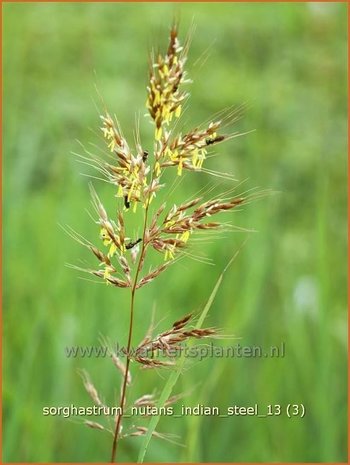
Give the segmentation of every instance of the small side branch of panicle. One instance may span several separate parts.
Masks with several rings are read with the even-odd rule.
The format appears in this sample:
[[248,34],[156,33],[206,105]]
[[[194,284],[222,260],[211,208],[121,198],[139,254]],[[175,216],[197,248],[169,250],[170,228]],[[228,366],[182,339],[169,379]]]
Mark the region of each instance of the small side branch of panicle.
[[125,210],[128,210],[132,203],[134,212],[138,202],[144,203],[148,197],[149,187],[147,177],[150,171],[150,167],[147,163],[148,152],[139,145],[136,154],[132,153],[126,141],[121,132],[118,122],[114,121],[107,112],[106,115],[101,117],[103,125],[101,129],[106,140],[108,147],[115,157],[115,164],[109,163],[104,163],[103,166],[108,181],[115,185],[117,189],[116,196],[123,198]]
[[167,263],[166,263],[152,270],[138,282],[137,287],[137,289],[149,283],[155,279],[157,277],[164,271],[166,270],[169,264]]
[[[174,323],[170,329],[161,333],[157,336],[155,338],[147,337],[138,345],[133,356],[134,360],[141,364],[144,368],[166,367],[174,365],[174,358],[176,351],[181,350],[181,344],[191,338],[201,339],[216,336],[218,331],[214,328],[196,329],[188,326],[193,317],[193,314],[189,314]],[[157,358],[155,357],[160,354],[163,358]]]
[[96,405],[100,407],[104,407],[104,405],[100,398],[99,394],[98,394],[97,390],[91,381],[90,377],[86,371],[84,370],[79,370],[78,372],[80,375],[82,379],[85,388],[88,394],[94,403]]
[[104,337],[101,337],[100,340],[103,347],[107,348],[107,354],[111,359],[114,366],[119,370],[122,375],[123,376],[127,375],[127,384],[130,385],[132,381],[130,370],[129,369],[126,375],[126,366],[124,363],[117,354],[115,350],[113,349],[112,345],[108,339]]
[[[164,255],[165,260],[171,260],[175,258],[176,253],[180,252],[187,247],[188,240],[193,232],[201,230],[218,230],[224,226],[222,222],[204,221],[217,214],[229,211],[246,202],[249,197],[238,196],[228,200],[223,200],[219,198],[209,200],[199,205],[202,199],[201,197],[194,199],[179,206],[174,205],[166,215],[164,219],[160,225],[157,224],[159,215],[159,211],[156,213],[157,217],[152,223],[147,237],[153,248]],[[191,212],[188,211],[194,208]]]
[[181,176],[183,169],[193,171],[200,171],[207,154],[210,146],[226,140],[229,136],[217,134],[221,125],[221,121],[214,122],[211,122],[205,130],[196,128],[184,135],[180,133],[176,135],[173,139],[169,138],[163,145],[159,158],[160,168],[175,166],[177,166],[177,174]]

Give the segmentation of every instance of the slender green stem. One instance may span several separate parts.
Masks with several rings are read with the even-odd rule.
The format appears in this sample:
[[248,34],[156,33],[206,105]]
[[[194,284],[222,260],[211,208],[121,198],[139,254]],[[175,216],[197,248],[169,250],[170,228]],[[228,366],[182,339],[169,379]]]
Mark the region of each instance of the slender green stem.
[[139,274],[141,270],[147,244],[145,240],[149,207],[149,199],[147,199],[147,206],[146,204],[142,241],[142,247],[132,287],[131,288],[130,313],[129,328],[126,355],[126,363],[120,403],[120,413],[117,420],[113,440],[111,458],[111,463],[116,462],[116,456],[119,440],[119,432],[123,415],[123,412],[126,399],[126,392],[130,361],[131,358],[130,353],[133,330],[135,299],[135,295]]

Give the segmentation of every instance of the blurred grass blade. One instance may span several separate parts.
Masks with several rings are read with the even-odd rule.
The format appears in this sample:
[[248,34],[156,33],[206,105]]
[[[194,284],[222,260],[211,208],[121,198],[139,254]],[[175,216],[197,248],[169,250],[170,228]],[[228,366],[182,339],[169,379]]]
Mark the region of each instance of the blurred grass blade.
[[[200,316],[196,324],[196,329],[200,329],[210,309],[218,291],[225,273],[237,257],[239,253],[247,241],[246,239],[232,257],[220,275]],[[163,407],[170,396],[177,381],[181,373],[185,360],[185,356],[182,354],[178,365],[170,375],[166,383],[160,396],[159,401],[157,406],[159,409]],[[151,418],[142,446],[141,446],[137,462],[139,463],[143,463],[147,449],[149,445],[152,435],[156,428],[160,418],[160,415],[156,415]]]

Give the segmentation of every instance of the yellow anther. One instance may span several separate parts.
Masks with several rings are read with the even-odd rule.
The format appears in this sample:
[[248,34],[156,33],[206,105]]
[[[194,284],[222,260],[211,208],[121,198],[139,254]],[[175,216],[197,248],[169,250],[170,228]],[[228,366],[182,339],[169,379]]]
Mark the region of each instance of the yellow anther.
[[130,188],[130,189],[128,193],[128,197],[127,198],[128,202],[130,202],[131,198],[134,188],[135,187],[136,179],[134,179]]
[[113,138],[110,142],[108,146],[109,149],[110,147],[110,151],[113,152],[116,145],[115,139]]
[[155,93],[155,95],[153,105],[156,106],[160,103],[160,94],[157,90]]
[[155,164],[154,169],[155,175],[158,177],[160,175],[161,171],[161,167],[159,162],[157,161]]
[[109,251],[107,255],[109,256],[107,257],[113,257],[116,251],[117,251],[117,247],[113,241],[110,247]]
[[117,197],[122,197],[123,195],[123,189],[121,185],[119,185],[117,193]]
[[183,165],[183,161],[182,157],[180,157],[178,165],[177,173],[180,177],[182,175]]
[[162,127],[158,127],[160,128],[156,128],[155,134],[155,138],[157,142],[158,141],[161,139],[162,133]]
[[195,168],[197,166],[198,158],[198,148],[197,148],[192,151],[192,163]]
[[[113,272],[113,269],[111,267],[107,266],[106,266],[104,270],[104,274],[103,275],[104,279],[106,279],[110,277],[111,273],[112,270]],[[107,283],[108,285],[108,280]]]
[[181,236],[180,240],[184,241],[182,242],[187,242],[190,236],[190,232],[189,231],[185,231]]
[[165,261],[169,260],[173,260],[175,257],[174,253],[175,249],[175,247],[173,246],[168,246],[170,247],[166,249],[164,259]]

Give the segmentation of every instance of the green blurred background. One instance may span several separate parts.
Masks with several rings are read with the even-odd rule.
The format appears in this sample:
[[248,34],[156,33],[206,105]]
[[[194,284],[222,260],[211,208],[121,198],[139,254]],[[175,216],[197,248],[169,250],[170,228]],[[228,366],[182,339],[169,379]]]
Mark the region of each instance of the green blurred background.
[[[198,124],[222,108],[247,102],[251,106],[235,129],[257,131],[219,147],[220,156],[207,162],[209,167],[233,172],[249,188],[257,186],[280,192],[231,215],[234,224],[256,229],[226,276],[206,322],[240,338],[240,344],[278,345],[285,341],[285,358],[208,359],[194,364],[181,379],[175,391],[189,393],[182,402],[190,406],[200,403],[225,407],[231,405],[304,403],[307,412],[303,419],[242,417],[162,419],[157,430],[177,434],[185,448],[154,439],[147,454],[147,461],[304,461],[346,461],[346,391],[347,226],[346,91],[346,5],[341,3],[259,4],[204,4],[20,3],[3,5],[3,24],[4,286],[4,417],[3,460],[11,462],[108,461],[112,439],[102,432],[90,430],[77,422],[42,415],[42,406],[90,405],[76,368],[86,368],[107,403],[111,405],[119,389],[119,377],[109,359],[66,359],[64,347],[73,344],[97,344],[100,333],[122,343],[126,341],[128,292],[82,280],[64,264],[94,259],[62,231],[58,224],[68,224],[93,241],[98,231],[86,212],[89,205],[88,179],[78,174],[84,171],[70,152],[82,150],[76,140],[100,144],[95,82],[113,114],[117,114],[127,137],[132,138],[135,114],[144,113],[148,50],[152,45],[166,47],[168,28],[174,15],[180,16],[182,38],[194,20],[196,28],[187,68],[193,80],[187,126]],[[190,310],[200,311],[224,265],[247,235],[239,232],[204,247],[215,266],[184,260],[138,294],[135,342],[144,336],[154,302],[162,330]],[[163,387],[168,372],[141,372],[135,367],[131,398]],[[210,181],[205,174],[184,178],[176,196],[186,198]],[[123,441],[119,460],[135,461],[141,438]],[[112,188],[96,181],[95,186],[107,205],[113,205]],[[147,121],[141,118],[142,139],[149,144],[153,133]],[[195,61],[207,50],[207,60]]]

